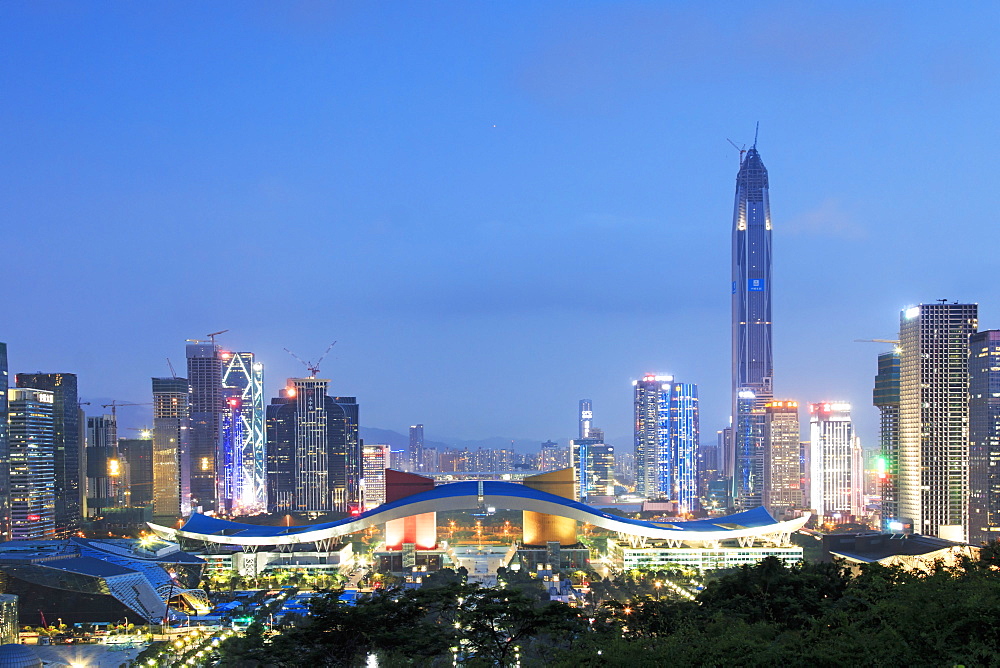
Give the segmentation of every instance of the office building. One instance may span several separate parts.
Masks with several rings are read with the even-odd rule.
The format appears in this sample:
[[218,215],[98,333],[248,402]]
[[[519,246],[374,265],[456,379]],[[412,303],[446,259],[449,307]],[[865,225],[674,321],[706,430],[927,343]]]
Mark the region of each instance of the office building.
[[770,513],[776,517],[790,509],[800,509],[804,507],[800,470],[800,431],[798,402],[786,400],[778,401],[771,400],[764,405],[764,442],[766,443],[763,491],[764,505]]
[[270,512],[320,512],[351,509],[360,506],[361,452],[358,431],[358,405],[354,397],[328,397],[327,390],[329,379],[290,378],[287,385],[266,409],[266,421],[268,475],[267,486]]
[[558,470],[570,466],[570,460],[569,449],[561,446],[553,441],[549,440],[542,443],[539,452],[538,469],[541,471],[547,471]]
[[588,424],[585,431],[589,436],[573,439],[570,443],[571,466],[575,471],[575,479],[577,500],[584,502],[598,496],[614,496],[615,466],[614,447],[604,442],[604,431]]
[[11,540],[34,540],[55,537],[55,460],[54,449],[55,435],[53,411],[54,397],[50,391],[31,388],[8,389],[9,431],[9,460]]
[[120,438],[118,442],[118,450],[121,458],[123,474],[126,481],[124,493],[125,505],[131,507],[140,507],[152,505],[153,501],[153,442],[149,431],[147,437],[132,439]]
[[191,466],[189,444],[190,423],[189,386],[187,379],[172,377],[168,378],[152,378],[153,408],[152,458],[153,476],[153,515],[159,517],[181,517],[191,514],[191,499],[190,478]]
[[[8,381],[7,344],[0,342],[0,461],[10,462],[9,431]],[[10,466],[0,465],[0,541],[9,540],[11,535],[10,512]]]
[[386,500],[386,469],[389,468],[390,446],[382,444],[364,444],[363,449],[363,488],[364,510],[370,510],[383,504]]
[[220,427],[220,445],[217,462],[219,510],[229,515],[238,516],[262,514],[267,511],[265,416],[263,382],[263,365],[255,361],[253,352],[223,352],[219,353],[223,363],[222,379],[223,403]]
[[217,462],[221,431],[222,416],[224,409],[224,395],[222,381],[223,361],[221,348],[213,342],[197,342],[186,345],[187,370],[190,387],[190,416],[189,449],[191,462],[190,483],[193,507],[205,510],[216,510]]
[[86,464],[87,468],[87,493],[85,501],[85,508],[88,518],[95,519],[102,517],[106,509],[124,506],[124,478],[118,446],[116,415],[87,416]]
[[969,543],[976,545],[1000,539],[1000,330],[985,330],[970,336],[969,353],[969,445]]
[[855,438],[850,414],[851,404],[844,402],[809,403],[810,422],[811,464],[810,476],[811,494],[810,504],[818,516],[818,521],[845,521],[855,513],[854,490],[862,486],[862,479],[854,478]]
[[757,150],[756,141],[752,147],[743,155],[737,177],[732,234],[732,415],[734,431],[723,469],[733,474],[733,496],[737,509],[746,510],[762,504],[764,436],[763,406],[773,397],[773,376],[771,298],[772,283],[771,220],[769,207],[768,174]]
[[895,479],[901,524],[912,523],[914,532],[965,543],[967,536],[969,442],[969,338],[978,328],[978,305],[941,302],[910,307],[901,311],[900,332],[900,398],[898,470]]
[[648,499],[662,499],[677,500],[680,513],[692,512],[698,508],[697,462],[698,444],[700,436],[697,385],[677,382],[670,376],[647,375],[641,380],[633,381],[634,395],[636,478],[636,493]]
[[875,377],[873,393],[873,404],[880,412],[879,433],[880,443],[878,465],[878,493],[881,498],[881,526],[883,531],[894,531],[893,527],[899,525],[899,508],[895,480],[898,470],[899,443],[900,387],[900,357],[898,349],[878,355],[878,371]]
[[418,424],[409,426],[409,452],[412,471],[416,472],[428,470],[425,462],[424,445],[424,424]]
[[57,535],[65,535],[78,529],[82,520],[82,505],[83,499],[80,483],[82,444],[80,438],[81,432],[77,377],[71,373],[40,373],[17,374],[15,378],[17,387],[41,389],[51,392],[53,397],[55,496],[55,522]]

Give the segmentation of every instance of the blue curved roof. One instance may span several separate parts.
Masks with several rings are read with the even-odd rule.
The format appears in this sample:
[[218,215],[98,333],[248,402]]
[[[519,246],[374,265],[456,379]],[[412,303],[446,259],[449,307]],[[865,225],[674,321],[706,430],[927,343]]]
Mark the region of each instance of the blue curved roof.
[[714,533],[722,531],[766,527],[777,523],[765,508],[761,507],[724,517],[690,521],[666,522],[652,522],[633,519],[607,513],[582,503],[528,487],[522,484],[498,481],[464,481],[440,485],[433,489],[384,504],[362,514],[331,522],[291,526],[266,526],[245,524],[200,514],[193,514],[182,527],[183,532],[200,534],[246,538],[279,538],[347,525],[423,502],[459,497],[477,497],[481,492],[484,497],[506,497],[552,503],[592,516],[647,529],[670,530],[684,534]]

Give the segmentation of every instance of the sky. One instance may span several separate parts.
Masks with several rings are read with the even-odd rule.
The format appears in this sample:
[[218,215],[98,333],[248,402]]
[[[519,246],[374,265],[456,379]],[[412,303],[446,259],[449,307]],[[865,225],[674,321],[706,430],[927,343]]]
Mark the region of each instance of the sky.
[[[749,145],[760,122],[758,149],[769,171],[774,256],[773,301],[776,396],[802,401],[847,400],[865,446],[877,443],[877,415],[870,398],[879,345],[853,340],[895,337],[902,307],[943,298],[980,304],[980,328],[1000,328],[997,205],[1000,5],[994,3],[370,2],[61,2],[8,0],[0,5],[0,212],[8,280],[0,302],[11,372],[75,371],[91,414],[106,400],[150,402],[150,377],[169,375],[166,358],[183,370],[185,340],[228,329],[218,340],[229,349],[254,351],[264,364],[269,396],[305,369],[284,348],[312,361],[337,340],[321,367],[333,394],[359,397],[362,425],[399,431],[420,421],[431,440],[488,438],[565,439],[575,436],[578,399],[593,399],[596,423],[620,446],[631,442],[632,379],[653,371],[699,385],[703,443],[730,420],[730,239],[738,153],[726,140]],[[120,410],[140,422],[147,407]]]

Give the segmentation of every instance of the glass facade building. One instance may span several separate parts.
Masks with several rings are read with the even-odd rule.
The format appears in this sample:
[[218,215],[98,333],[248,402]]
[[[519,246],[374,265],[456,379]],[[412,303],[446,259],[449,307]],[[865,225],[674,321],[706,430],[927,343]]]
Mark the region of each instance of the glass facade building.
[[633,381],[634,391],[635,438],[637,493],[649,499],[663,498],[677,501],[679,513],[693,512],[699,507],[698,484],[698,444],[700,436],[700,426],[697,388],[696,384],[675,382],[672,376],[647,375],[641,380]]
[[224,365],[221,381],[224,389],[223,410],[220,427],[220,445],[217,467],[220,474],[218,492],[221,510],[232,516],[254,515],[266,512],[267,504],[266,483],[266,446],[264,420],[263,367],[250,352],[221,352]]
[[82,518],[82,502],[81,477],[82,447],[77,375],[70,373],[16,374],[15,380],[17,387],[32,388],[50,391],[53,395],[55,490],[55,519],[57,535],[64,535],[79,528]]
[[900,322],[900,398],[898,471],[895,478],[901,523],[912,522],[914,532],[964,543],[967,537],[969,442],[969,337],[978,330],[978,308],[976,304],[934,303],[903,309]]
[[969,445],[969,543],[976,545],[1000,538],[1000,330],[987,330],[971,335],[969,347]]
[[[772,280],[771,229],[768,174],[755,145],[742,157],[737,179],[732,234],[732,414],[735,427],[732,453],[726,453],[732,461],[723,468],[733,472],[733,495],[739,509],[746,509],[761,505],[760,486],[752,477],[755,472],[762,473],[761,456],[764,450],[762,408],[773,396],[773,375],[771,298]],[[757,402],[751,404],[741,399],[741,393],[752,393]],[[757,461],[742,461],[748,457]],[[750,417],[755,410],[758,417]]]
[[776,517],[786,510],[805,507],[802,485],[800,455],[800,431],[798,401],[769,401],[764,407],[766,448],[765,453],[763,505]]
[[855,479],[854,449],[855,441],[850,404],[842,402],[809,403],[810,425],[810,505],[820,517],[820,521],[830,518],[844,520],[855,513],[854,491],[862,486],[862,479]]
[[899,443],[900,385],[900,354],[895,350],[878,355],[878,371],[875,377],[873,396],[873,405],[879,410],[880,416],[879,430],[880,446],[877,471],[878,489],[881,499],[881,527],[883,531],[898,531],[902,526],[899,521],[899,505],[896,493],[895,477],[898,471]]
[[27,540],[53,538],[55,533],[55,458],[54,451],[55,435],[53,411],[54,399],[52,392],[31,388],[17,388],[8,390],[9,405],[9,455],[11,540]]
[[153,516],[172,518],[190,515],[191,504],[189,435],[190,431],[189,402],[190,387],[186,378],[152,378],[153,408],[153,441],[152,445],[153,489]]
[[190,386],[190,422],[189,443],[191,464],[190,483],[192,504],[205,510],[216,509],[217,464],[224,399],[222,380],[223,364],[220,347],[214,343],[197,342],[188,344],[186,348],[188,379]]

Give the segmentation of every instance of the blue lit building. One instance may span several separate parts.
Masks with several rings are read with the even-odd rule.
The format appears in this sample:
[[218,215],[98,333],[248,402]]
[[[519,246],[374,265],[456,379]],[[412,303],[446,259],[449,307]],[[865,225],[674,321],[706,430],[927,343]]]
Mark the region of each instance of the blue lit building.
[[878,370],[875,380],[873,394],[873,405],[880,410],[880,448],[878,473],[881,502],[881,522],[883,531],[898,532],[901,526],[897,493],[894,479],[898,472],[899,446],[900,390],[900,356],[898,349],[878,355]]
[[[768,174],[754,143],[742,158],[737,178],[732,237],[732,413],[735,429],[733,442],[732,465],[726,468],[733,471],[733,494],[738,508],[748,509],[761,504],[759,481],[755,479],[762,471],[763,419],[754,416],[773,396],[773,377],[771,291],[772,258],[771,251],[771,220],[769,208]],[[755,398],[753,404],[740,398],[745,395]]]
[[634,381],[635,443],[637,493],[649,499],[664,498],[677,501],[679,512],[690,512],[698,508],[697,469],[698,442],[700,433],[697,388],[696,384],[675,382],[672,376],[647,375],[641,380]]
[[1000,539],[1000,330],[985,330],[970,336],[969,370],[970,374],[969,399],[969,543],[975,545]]
[[267,512],[266,477],[266,450],[263,383],[263,365],[254,361],[254,354],[249,352],[222,352],[220,356],[224,363],[222,378],[224,400],[220,428],[220,443],[218,469],[220,473],[218,494],[220,501],[220,509],[233,516],[253,515]]
[[17,388],[8,390],[9,408],[9,450],[11,529],[11,539],[34,540],[53,537],[55,533],[55,474],[53,394],[48,391],[30,388]]

